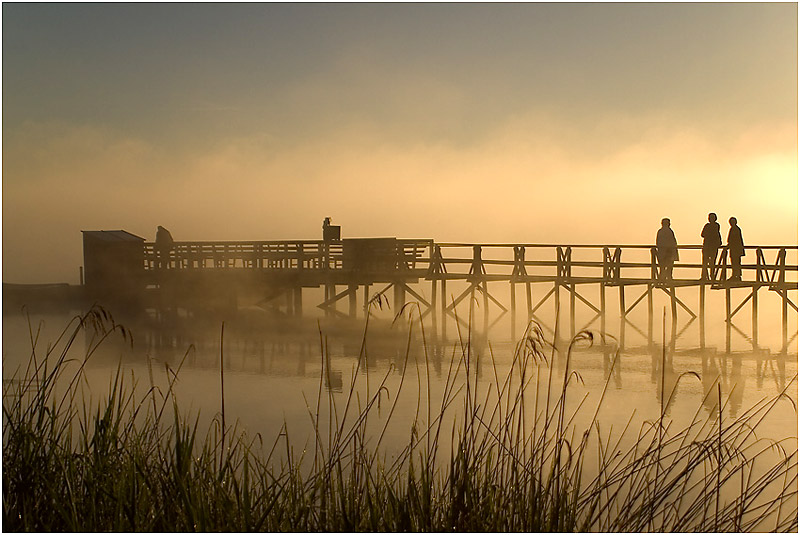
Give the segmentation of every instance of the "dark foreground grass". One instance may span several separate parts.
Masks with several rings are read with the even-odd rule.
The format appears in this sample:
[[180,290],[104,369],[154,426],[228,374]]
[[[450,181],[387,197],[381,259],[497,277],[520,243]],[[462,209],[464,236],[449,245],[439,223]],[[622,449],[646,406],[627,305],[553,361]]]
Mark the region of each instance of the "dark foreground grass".
[[[723,419],[724,402],[718,386],[707,393],[718,401],[718,409],[708,416],[700,407],[688,426],[674,430],[665,414],[670,395],[663,395],[660,418],[615,434],[597,422],[597,408],[569,399],[570,383],[580,377],[568,366],[573,345],[592,342],[590,333],[579,334],[564,355],[563,373],[545,363],[557,356],[533,324],[516,350],[514,365],[505,377],[495,372],[488,388],[480,388],[468,340],[456,347],[443,398],[431,400],[431,388],[418,380],[417,416],[399,455],[384,455],[383,437],[405,381],[405,370],[397,392],[386,393],[387,374],[363,398],[352,380],[344,406],[336,407],[320,382],[318,397],[307,405],[314,434],[305,455],[297,456],[286,430],[271,442],[250,439],[235,426],[224,428],[224,407],[208,433],[198,433],[198,422],[179,412],[172,388],[180,370],[167,369],[167,386],[158,388],[151,373],[148,392],[141,399],[119,372],[101,403],[90,406],[80,395],[85,362],[108,335],[130,336],[98,307],[76,319],[44,356],[33,351],[28,369],[5,383],[3,406],[3,528],[7,531],[557,531],[797,531],[797,438],[780,442],[758,438],[759,423],[778,405],[794,405],[785,393],[759,403],[735,419]],[[96,333],[79,362],[69,358],[74,341],[81,332]],[[426,368],[429,363],[407,358],[405,365]],[[575,425],[583,413],[589,416],[589,425]]]

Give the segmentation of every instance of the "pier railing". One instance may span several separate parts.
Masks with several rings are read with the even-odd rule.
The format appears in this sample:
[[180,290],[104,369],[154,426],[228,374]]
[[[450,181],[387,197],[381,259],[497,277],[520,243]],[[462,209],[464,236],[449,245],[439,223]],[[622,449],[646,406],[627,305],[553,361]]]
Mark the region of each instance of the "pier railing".
[[[466,279],[478,277],[487,280],[508,280],[512,282],[533,282],[558,279],[575,283],[605,282],[611,285],[634,284],[660,280],[660,270],[655,247],[650,245],[563,245],[541,244],[492,244],[436,243],[431,257],[429,279]],[[766,285],[797,284],[798,246],[752,246],[747,248],[741,264],[744,279]],[[703,277],[702,247],[698,245],[679,246],[679,260],[674,263],[672,281],[676,285],[690,283],[695,284]],[[718,252],[716,260],[705,280],[710,284],[728,282],[732,276],[732,268],[727,247],[722,247]]]
[[[145,270],[169,269],[192,270],[209,269],[354,271],[419,272],[421,277],[430,280],[479,279],[487,281],[531,282],[561,280],[573,283],[605,282],[610,285],[637,284],[661,280],[656,248],[651,245],[501,244],[436,243],[431,240],[366,239],[331,242],[313,240],[234,242],[176,242],[169,252],[160,253],[154,243],[144,243]],[[798,246],[747,246],[741,264],[743,280],[756,284],[778,287],[797,286]],[[679,260],[674,263],[671,284],[696,284],[700,279],[712,285],[729,282],[732,277],[732,266],[727,247],[720,248],[714,266],[703,280],[702,248],[698,245],[679,245]]]
[[[153,242],[144,243],[144,268],[148,271],[160,269],[196,270],[207,269],[306,270],[352,270],[371,266],[370,258],[364,258],[364,250],[359,256],[354,249],[364,249],[358,246],[358,240],[330,242],[311,240],[292,241],[216,242],[177,242],[168,250],[160,251]],[[410,270],[421,269],[419,263],[426,260],[425,256],[430,247],[430,240],[392,240],[390,249],[373,245],[372,250],[385,261],[381,263],[384,268],[398,270]],[[356,259],[365,261],[353,264],[351,260]]]

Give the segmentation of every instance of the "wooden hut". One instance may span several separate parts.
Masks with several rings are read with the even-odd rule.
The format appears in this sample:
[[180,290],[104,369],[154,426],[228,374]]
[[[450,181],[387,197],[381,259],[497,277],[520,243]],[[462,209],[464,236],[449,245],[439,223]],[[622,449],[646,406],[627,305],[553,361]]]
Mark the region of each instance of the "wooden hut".
[[123,230],[83,231],[84,267],[84,282],[88,294],[94,298],[102,299],[107,298],[130,298],[141,292],[144,286],[144,245],[145,239]]

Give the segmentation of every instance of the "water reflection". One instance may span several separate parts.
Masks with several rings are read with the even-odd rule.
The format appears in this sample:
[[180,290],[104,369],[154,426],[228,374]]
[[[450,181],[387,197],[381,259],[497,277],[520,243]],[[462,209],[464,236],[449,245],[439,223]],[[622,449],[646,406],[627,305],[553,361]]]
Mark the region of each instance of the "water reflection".
[[[389,370],[399,374],[408,359],[410,368],[420,369],[426,366],[434,380],[442,381],[448,372],[450,360],[469,355],[479,380],[491,380],[490,366],[509,365],[514,353],[514,342],[493,342],[479,337],[444,342],[423,337],[417,325],[409,331],[409,325],[372,325],[366,333],[358,329],[340,329],[335,326],[311,325],[288,332],[255,329],[235,324],[226,325],[223,362],[226,370],[270,376],[318,378],[320,370],[325,366],[325,386],[339,392],[361,357],[361,372]],[[703,394],[720,385],[729,415],[734,418],[742,411],[747,393],[769,395],[781,392],[797,369],[797,355],[774,354],[764,351],[727,354],[712,347],[677,350],[670,342],[665,349],[660,344],[624,350],[617,359],[617,344],[609,337],[603,343],[598,336],[594,345],[574,348],[570,366],[581,375],[588,389],[606,385],[615,391],[636,390],[645,386],[651,393],[650,402],[659,407],[663,401],[669,414],[674,404],[664,402],[690,393]],[[174,366],[185,360],[184,365],[198,369],[217,370],[219,366],[219,333],[187,324],[181,329],[168,330],[151,326],[139,326],[135,351],[124,357],[135,361],[149,355]],[[555,353],[555,367],[563,373],[566,348],[561,344]],[[716,410],[716,396],[701,396],[707,411]]]
[[[221,320],[176,318],[169,325],[144,322],[129,326],[135,336],[132,350],[122,342],[109,339],[102,354],[96,357],[100,364],[112,367],[121,359],[124,365],[139,366],[151,359],[175,369],[180,367],[210,374],[218,374],[221,359],[228,380],[235,381],[236,373],[263,377],[265,388],[277,381],[290,378],[302,379],[316,385],[323,376],[325,389],[337,393],[347,390],[355,370],[362,374],[377,372],[399,375],[407,364],[409,373],[420,376],[430,373],[430,382],[442,384],[450,372],[452,364],[466,357],[479,381],[489,383],[505,373],[513,363],[515,343],[467,335],[461,340],[442,341],[423,334],[418,324],[373,322],[365,332],[364,326],[345,322],[289,322],[270,327],[248,320],[226,323],[223,344],[220,349]],[[716,411],[717,395],[704,395],[720,385],[728,416],[734,417],[762,398],[780,393],[790,385],[789,396],[797,400],[797,385],[789,383],[797,371],[797,355],[775,354],[765,350],[728,354],[713,347],[676,349],[671,340],[665,348],[658,343],[638,348],[628,347],[618,355],[618,343],[613,337],[596,335],[592,345],[578,344],[570,357],[570,368],[579,374],[587,391],[609,390],[609,402],[613,407],[611,418],[625,417],[634,409],[646,409],[657,414],[663,402],[667,407],[667,415],[685,410],[684,400],[694,400],[696,408],[701,401],[705,411]],[[27,325],[22,317],[4,316],[4,366],[7,371],[26,359]],[[552,363],[562,378],[566,362],[566,343],[559,343]],[[53,328],[60,323],[51,317],[48,321]]]

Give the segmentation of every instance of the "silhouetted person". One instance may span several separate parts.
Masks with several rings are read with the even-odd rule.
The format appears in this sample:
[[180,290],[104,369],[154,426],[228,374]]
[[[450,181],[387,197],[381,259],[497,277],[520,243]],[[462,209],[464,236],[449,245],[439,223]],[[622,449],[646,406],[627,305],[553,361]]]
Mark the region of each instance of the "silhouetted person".
[[659,273],[659,279],[664,280],[671,280],[674,262],[678,260],[678,255],[677,242],[674,233],[670,227],[670,218],[662,218],[662,226],[657,233],[656,240],[657,257],[660,270]]
[[737,218],[731,217],[729,221],[731,227],[728,234],[727,241],[728,252],[731,263],[732,274],[731,279],[741,281],[742,276],[741,261],[741,257],[745,255],[744,246],[741,230],[737,225]]
[[159,269],[168,267],[170,253],[174,245],[174,241],[169,231],[165,228],[158,225],[155,242],[155,248],[157,256],[157,266]]
[[703,239],[702,252],[703,256],[702,277],[703,280],[708,280],[712,277],[718,251],[722,244],[720,230],[720,226],[717,222],[717,217],[715,213],[709,213],[708,218],[708,222],[704,227],[701,233]]

